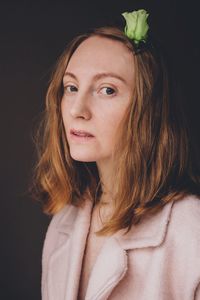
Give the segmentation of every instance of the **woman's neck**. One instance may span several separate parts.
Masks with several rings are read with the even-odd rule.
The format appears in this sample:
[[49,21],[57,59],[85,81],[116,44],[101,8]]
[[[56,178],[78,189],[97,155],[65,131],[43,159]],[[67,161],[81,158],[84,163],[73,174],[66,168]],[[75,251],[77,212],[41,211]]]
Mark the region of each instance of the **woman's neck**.
[[[110,161],[103,162],[101,161],[102,162],[97,162],[97,166],[101,183],[102,193],[102,197],[105,201],[108,197],[109,199],[113,192],[113,188],[112,171],[112,165]],[[109,201],[111,201],[110,199]]]

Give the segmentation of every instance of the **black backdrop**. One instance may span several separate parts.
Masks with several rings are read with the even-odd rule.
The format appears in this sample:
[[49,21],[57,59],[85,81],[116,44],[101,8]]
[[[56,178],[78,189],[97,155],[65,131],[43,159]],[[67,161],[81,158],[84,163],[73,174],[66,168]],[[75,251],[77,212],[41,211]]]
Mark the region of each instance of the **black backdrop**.
[[82,32],[93,26],[103,25],[104,21],[118,15],[126,10],[130,11],[139,8],[146,8],[150,13],[152,25],[158,38],[165,44],[173,60],[183,87],[185,97],[183,102],[192,131],[192,135],[198,143],[199,117],[199,42],[198,3],[192,0],[188,2],[163,0],[131,1],[102,1],[95,1],[0,1],[0,87],[1,113],[0,122],[1,134],[0,138],[1,146],[1,159],[0,243],[0,299],[9,300],[15,299],[26,300],[40,300],[41,258],[42,246],[46,230],[50,219],[42,213],[41,205],[33,201],[27,191],[35,155],[31,135],[39,114],[44,109],[44,97],[52,67],[67,43],[73,36]]

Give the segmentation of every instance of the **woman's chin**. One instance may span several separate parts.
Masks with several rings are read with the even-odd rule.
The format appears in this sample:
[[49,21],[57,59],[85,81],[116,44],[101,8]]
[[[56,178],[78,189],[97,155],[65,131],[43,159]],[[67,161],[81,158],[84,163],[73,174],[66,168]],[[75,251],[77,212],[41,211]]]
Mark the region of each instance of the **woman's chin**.
[[70,153],[70,154],[72,158],[73,159],[77,161],[84,162],[93,162],[97,160],[98,159],[96,155],[87,154],[81,153]]

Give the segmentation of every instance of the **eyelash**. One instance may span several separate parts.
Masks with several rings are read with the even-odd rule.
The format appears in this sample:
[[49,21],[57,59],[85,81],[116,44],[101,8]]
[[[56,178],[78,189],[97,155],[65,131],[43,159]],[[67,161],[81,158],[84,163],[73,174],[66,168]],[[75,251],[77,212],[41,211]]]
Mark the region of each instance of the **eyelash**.
[[[107,86],[103,87],[102,86],[101,90],[104,89],[112,89],[110,90],[115,91],[111,94],[105,94],[108,96],[114,96],[116,94],[116,90],[114,88]],[[68,88],[71,87],[76,88],[77,90],[76,86],[72,85],[68,85],[64,87],[64,90],[68,92],[66,93],[72,93],[75,91],[69,91]]]

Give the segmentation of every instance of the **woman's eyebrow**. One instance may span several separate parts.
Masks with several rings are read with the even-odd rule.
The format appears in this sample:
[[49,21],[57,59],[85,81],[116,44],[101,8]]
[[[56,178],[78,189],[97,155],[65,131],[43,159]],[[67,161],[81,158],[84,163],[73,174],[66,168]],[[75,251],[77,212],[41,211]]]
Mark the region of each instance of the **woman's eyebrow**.
[[[109,77],[115,78],[121,81],[125,84],[127,84],[126,80],[124,78],[117,74],[111,72],[105,73],[106,72],[102,73],[98,73],[95,75],[94,75],[92,79],[94,80],[98,80],[102,78]],[[65,72],[64,77],[67,76],[69,76],[75,79],[76,80],[78,80],[76,76],[73,73],[69,72]]]

